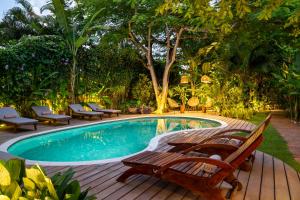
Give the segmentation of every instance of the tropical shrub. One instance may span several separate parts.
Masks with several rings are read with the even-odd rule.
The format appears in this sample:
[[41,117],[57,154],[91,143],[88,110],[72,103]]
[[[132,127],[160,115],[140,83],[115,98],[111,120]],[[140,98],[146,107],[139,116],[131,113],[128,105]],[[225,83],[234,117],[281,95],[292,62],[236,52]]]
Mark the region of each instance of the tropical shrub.
[[63,93],[67,85],[65,76],[67,69],[66,67],[69,63],[69,56],[66,52],[60,38],[55,36],[30,36],[22,38],[17,44],[7,46],[0,49],[0,65],[1,69],[0,78],[0,83],[2,87],[0,91],[0,102],[6,105],[15,105],[20,112],[27,114],[29,109],[32,104],[39,104],[39,100],[53,99],[57,98],[57,93]]
[[0,200],[24,200],[45,199],[62,200],[66,199],[83,200],[90,200],[95,199],[95,197],[87,195],[88,190],[81,192],[79,182],[75,180],[71,180],[74,174],[74,172],[70,169],[62,173],[57,173],[51,178],[47,177],[44,170],[41,167],[37,165],[29,168],[25,168],[25,162],[22,160],[16,159],[12,159],[7,161],[0,161]]
[[135,84],[132,89],[132,94],[133,98],[141,102],[142,105],[149,105],[151,98],[153,98],[153,89],[152,84],[149,78],[144,74],[140,74],[139,77],[138,81]]
[[[131,84],[138,78],[138,74],[144,72],[137,66],[141,65],[140,61],[137,58],[135,51],[129,48],[121,48],[110,44],[102,43],[101,45],[95,46],[89,46],[89,48],[83,48],[79,53],[78,65],[80,68],[78,89],[77,87],[76,95],[80,96],[84,96],[89,99],[92,94],[97,94],[103,86],[106,90],[100,94],[109,97],[111,104],[110,106],[114,108],[119,108],[129,97]],[[95,99],[93,100],[99,102],[99,100]]]

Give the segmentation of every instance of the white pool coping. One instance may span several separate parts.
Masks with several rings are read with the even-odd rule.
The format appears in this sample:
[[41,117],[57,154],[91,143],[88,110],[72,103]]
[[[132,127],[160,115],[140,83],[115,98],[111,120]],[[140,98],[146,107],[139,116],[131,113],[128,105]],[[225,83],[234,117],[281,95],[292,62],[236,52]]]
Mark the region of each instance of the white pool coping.
[[156,136],[150,140],[149,144],[144,150],[128,155],[121,157],[109,159],[96,160],[88,161],[64,162],[57,162],[41,161],[31,160],[25,159],[26,164],[32,165],[37,164],[44,166],[75,166],[86,165],[103,164],[120,161],[124,159],[143,152],[146,151],[152,151],[156,149],[161,138],[182,132],[187,133],[193,131],[202,130],[219,129],[227,127],[229,125],[225,122],[220,120],[210,118],[193,116],[183,116],[165,115],[162,116],[151,116],[131,117],[119,119],[115,119],[103,121],[99,121],[91,123],[71,126],[44,131],[30,134],[18,137],[10,140],[0,145],[0,150],[9,154],[8,149],[10,146],[17,142],[31,137],[35,137],[40,135],[49,134],[53,132],[61,131],[76,128],[100,124],[114,122],[119,121],[123,121],[135,119],[148,118],[168,117],[177,118],[188,118],[201,119],[213,121],[217,122],[221,124],[221,126],[208,128],[202,128],[174,131]]

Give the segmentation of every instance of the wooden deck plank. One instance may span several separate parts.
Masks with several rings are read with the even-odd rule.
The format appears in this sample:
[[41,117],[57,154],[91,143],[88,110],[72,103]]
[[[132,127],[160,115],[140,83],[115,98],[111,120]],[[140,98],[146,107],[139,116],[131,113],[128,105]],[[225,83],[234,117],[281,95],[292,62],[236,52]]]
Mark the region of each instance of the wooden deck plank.
[[260,195],[261,181],[262,171],[263,157],[263,153],[257,151],[255,154],[255,159],[251,172],[251,174],[255,174],[258,176],[250,176],[248,184],[251,187],[248,187],[245,196],[244,200],[254,200],[259,199]]
[[300,183],[297,172],[289,166],[285,164],[286,165],[284,165],[287,177],[288,184],[291,198],[293,200],[298,200],[300,197],[300,192],[299,187]]
[[181,187],[179,187],[166,199],[169,200],[179,200],[183,199],[186,194],[188,191],[185,189]]
[[154,195],[151,199],[154,200],[163,200],[168,198],[179,186],[175,185],[176,184],[169,183],[165,188]]
[[158,178],[152,177],[147,181],[146,181],[141,184],[140,184],[136,187],[129,193],[128,193],[119,199],[126,200],[131,200],[136,198],[151,187],[152,186],[158,182],[160,180],[156,179]]
[[136,188],[136,187],[144,182],[148,181],[152,177],[141,175],[136,176],[130,177],[130,179],[126,181],[126,184],[118,182],[115,181],[115,183],[109,187],[102,191],[100,195],[102,199],[110,200],[111,199],[119,199]]
[[237,179],[241,182],[242,186],[243,186],[241,191],[238,191],[234,197],[234,199],[239,200],[243,200],[245,196],[246,192],[248,188],[248,184],[251,172],[248,172],[240,170],[238,174]]
[[137,197],[136,200],[140,200],[151,199],[151,198],[165,187],[167,187],[165,186],[169,184],[168,183],[164,181],[161,181],[161,180],[157,182],[153,185],[146,191]]
[[273,163],[273,157],[267,154],[264,154],[263,161],[263,175],[262,179],[261,188],[260,199],[264,200],[265,199],[273,200],[275,199],[274,192],[274,173],[273,168],[274,170]]
[[273,159],[274,163],[275,179],[275,193],[276,199],[289,200],[290,198],[289,192],[288,185],[284,168],[284,165],[282,161],[277,159]]

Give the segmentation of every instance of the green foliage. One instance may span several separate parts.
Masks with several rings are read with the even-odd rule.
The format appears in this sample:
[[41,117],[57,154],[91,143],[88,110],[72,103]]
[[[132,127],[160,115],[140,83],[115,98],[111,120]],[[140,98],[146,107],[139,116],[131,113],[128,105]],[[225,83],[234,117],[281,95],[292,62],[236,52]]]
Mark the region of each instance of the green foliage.
[[[67,106],[67,100],[72,89],[77,101],[91,101],[100,103],[104,106],[126,108],[134,98],[134,104],[151,104],[153,91],[150,84],[143,84],[144,78],[137,79],[139,74],[146,74],[152,61],[158,86],[156,99],[160,99],[165,84],[162,84],[165,69],[170,60],[168,56],[175,52],[176,33],[183,27],[183,33],[173,66],[167,74],[169,93],[174,93],[173,88],[178,85],[180,75],[187,74],[190,78],[190,87],[186,87],[185,96],[197,96],[203,105],[213,108],[222,115],[240,118],[249,118],[253,113],[271,108],[273,103],[289,110],[294,120],[299,120],[299,68],[300,64],[299,47],[299,15],[300,3],[296,0],[257,0],[253,1],[239,0],[202,1],[176,0],[161,1],[157,0],[121,0],[111,1],[83,0],[77,1],[74,7],[71,1],[52,0],[42,10],[49,10],[55,15],[37,16],[28,2],[24,0],[19,0],[20,7],[11,9],[0,24],[0,40],[2,46],[0,50],[0,83],[2,87],[0,91],[0,106],[12,104],[25,115],[32,104],[48,104],[55,110],[64,110]],[[203,75],[208,75],[213,81],[209,84],[203,84],[200,80]],[[182,88],[177,87],[177,97],[185,104],[186,98],[181,98]],[[40,36],[46,34],[60,35],[58,36]],[[39,35],[34,37],[25,35]],[[153,51],[147,51],[150,47]],[[149,54],[152,59],[148,59]]]
[[144,74],[140,74],[139,77],[138,81],[135,84],[132,89],[132,94],[133,98],[138,100],[140,101],[142,105],[149,105],[150,101],[153,97],[153,87],[151,82],[148,77]]
[[0,75],[0,82],[2,87],[0,93],[0,101],[6,105],[15,105],[21,112],[26,113],[31,105],[41,100],[44,100],[50,98],[57,98],[54,94],[63,93],[63,90],[66,85],[64,75],[67,71],[69,56],[60,38],[53,36],[29,36],[21,39],[17,44],[8,46],[4,48],[0,49],[0,64],[2,73]]
[[187,86],[183,85],[178,85],[174,87],[169,90],[169,95],[172,97],[176,97],[180,99],[181,103],[181,105],[186,105],[187,99],[188,101],[188,95]]
[[[103,42],[102,44],[96,47],[92,46],[79,52],[78,66],[80,67],[79,82],[77,90],[77,95],[82,96],[93,101],[101,103],[116,108],[120,107],[122,103],[124,103],[128,97],[130,92],[132,82],[138,77],[138,74],[144,72],[144,69],[139,66],[142,65],[138,59],[135,51],[126,47],[120,48],[117,46]],[[108,96],[111,102],[100,102],[99,96]]]
[[87,196],[88,190],[82,192],[78,181],[74,180],[72,182],[72,178],[74,175],[74,171],[70,169],[62,173],[58,173],[54,175],[51,179],[45,175],[44,171],[39,165],[28,168],[25,168],[25,163],[23,160],[13,159],[6,161],[0,161],[0,195],[1,199],[9,199],[13,200],[24,199],[32,200],[35,199],[45,199],[62,200],[66,199],[83,200],[89,200],[96,199],[92,196]]

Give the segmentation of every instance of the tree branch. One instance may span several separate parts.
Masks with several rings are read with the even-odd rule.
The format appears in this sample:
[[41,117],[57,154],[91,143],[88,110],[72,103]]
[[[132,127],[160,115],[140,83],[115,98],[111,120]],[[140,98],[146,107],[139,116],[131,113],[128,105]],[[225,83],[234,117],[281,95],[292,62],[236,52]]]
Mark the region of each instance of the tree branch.
[[177,49],[179,45],[182,33],[183,33],[184,29],[182,26],[179,31],[176,34],[176,40],[175,44],[171,53],[172,54],[170,59],[170,61],[167,66],[168,70],[170,70],[168,69],[172,66],[176,59]]
[[146,55],[148,50],[148,49],[141,44],[135,35],[132,31],[132,28],[131,23],[133,22],[129,22],[128,24],[129,38],[137,48],[141,49]]

